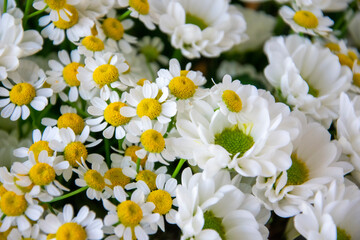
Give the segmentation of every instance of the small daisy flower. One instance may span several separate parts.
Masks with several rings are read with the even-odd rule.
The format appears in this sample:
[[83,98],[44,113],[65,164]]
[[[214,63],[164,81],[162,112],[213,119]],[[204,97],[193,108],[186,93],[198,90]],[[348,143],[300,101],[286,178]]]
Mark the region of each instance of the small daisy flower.
[[15,84],[15,85],[7,79],[2,81],[4,87],[0,87],[0,97],[6,97],[1,99],[0,100],[0,108],[3,108],[0,115],[4,118],[10,118],[11,121],[17,121],[20,117],[24,120],[28,118],[30,114],[30,110],[28,106],[29,105],[37,111],[40,111],[44,109],[48,103],[48,97],[52,96],[53,90],[49,88],[42,88],[45,81],[45,73],[34,62],[26,60],[20,60],[20,67],[18,71],[9,73],[9,77]]
[[74,5],[78,4],[82,0],[37,0],[33,3],[33,7],[38,10],[42,10],[45,8],[49,13],[50,19],[53,21],[59,21],[61,17],[61,19],[68,22],[70,20],[69,16],[72,16],[72,12],[65,7],[69,4]]
[[[145,202],[145,197],[143,192],[139,190],[134,191],[131,196],[131,198],[127,201],[127,195],[121,187],[117,186],[114,190],[115,198],[119,203],[117,206],[105,199],[103,199],[103,204],[105,209],[109,211],[104,220],[105,226],[113,226],[113,231],[118,238],[129,239],[134,239],[145,240],[149,239],[148,234],[155,233],[146,226],[149,224],[154,223],[159,220],[159,213],[152,213],[155,207],[154,203],[150,202]],[[114,235],[107,238],[108,239],[114,239]]]
[[96,97],[90,100],[92,105],[88,107],[88,112],[96,118],[91,118],[85,121],[87,124],[91,126],[91,132],[98,132],[103,131],[103,136],[108,139],[112,138],[115,132],[115,139],[123,139],[126,133],[124,127],[130,122],[131,118],[123,116],[120,112],[122,107],[127,106],[124,102],[124,98],[120,99],[116,92],[112,92],[110,96],[110,102],[109,104],[101,98]]
[[150,36],[144,36],[137,44],[138,48],[139,46],[139,51],[145,56],[147,61],[149,62],[153,62],[157,61],[162,64],[164,65],[168,64],[169,60],[165,55],[161,55],[161,54],[164,49],[164,44],[160,38],[159,37],[155,37],[151,38]]
[[294,10],[287,6],[282,6],[279,13],[285,22],[290,25],[291,28],[296,32],[301,32],[306,33],[312,35],[317,35],[325,36],[329,34],[332,30],[329,26],[333,25],[333,21],[328,17],[324,17],[322,11],[317,9],[301,10]]
[[131,12],[130,15],[131,16],[135,18],[139,18],[140,21],[143,22],[148,29],[153,30],[155,29],[154,18],[154,13],[152,12],[151,5],[150,5],[148,0],[118,0],[118,4],[122,7],[128,7]]
[[[97,200],[109,198],[111,195],[112,191],[106,183],[104,176],[106,169],[102,168],[100,164],[94,163],[90,170],[83,159],[78,168],[72,170],[79,175],[79,178],[75,179],[75,184],[80,187],[88,186],[86,193],[87,197],[92,200],[95,199]],[[110,182],[107,183],[110,184]]]
[[103,238],[103,229],[102,231],[103,224],[102,220],[98,218],[95,219],[95,212],[89,210],[88,206],[83,206],[74,218],[74,211],[72,205],[66,204],[63,209],[63,212],[60,212],[57,216],[53,214],[49,214],[43,219],[39,220],[40,229],[48,235],[47,239],[51,240],[60,239],[95,240]]
[[86,91],[90,91],[95,88],[100,89],[100,95],[103,100],[108,100],[110,96],[111,90],[110,88],[116,88],[122,90],[127,88],[119,80],[120,75],[129,69],[129,66],[125,63],[125,59],[121,55],[108,52],[103,54],[95,54],[93,58],[85,58],[85,67],[81,67],[77,70],[79,72],[77,76],[81,83],[81,87]]
[[131,105],[123,107],[120,111],[121,114],[126,117],[133,117],[137,116],[141,119],[144,115],[148,117],[152,120],[157,119],[160,123],[165,124],[170,122],[171,117],[175,116],[176,112],[176,102],[174,101],[168,100],[169,93],[168,92],[168,87],[164,87],[160,90],[156,84],[157,83],[151,83],[146,80],[143,86],[137,86],[136,88],[130,89],[130,93],[126,95],[126,103]]
[[[19,231],[19,229],[17,228],[12,228],[7,238],[9,240],[22,240],[35,239],[42,240],[46,239],[46,236],[42,233],[40,232],[40,228],[38,224],[34,224],[33,226],[28,229],[24,231]],[[1,232],[0,235],[1,237]]]
[[166,126],[157,121],[154,125],[148,116],[143,116],[140,121],[131,121],[126,127],[127,132],[126,137],[127,140],[135,144],[141,143],[143,149],[136,151],[136,155],[141,159],[147,156],[149,162],[159,162],[163,164],[167,165],[170,164],[166,161],[175,161],[175,156],[172,150],[173,147],[171,139],[163,137],[166,132]]
[[63,128],[59,130],[60,140],[54,140],[50,142],[50,147],[59,153],[60,151],[64,155],[58,155],[55,162],[61,162],[65,161],[69,162],[69,167],[63,171],[64,180],[68,181],[72,176],[73,168],[77,168],[82,161],[82,160],[87,161],[91,163],[101,164],[105,158],[99,154],[95,153],[89,154],[87,149],[98,145],[103,139],[99,139],[93,142],[89,143],[85,145],[90,133],[89,126],[86,126],[80,135],[75,135],[74,131],[70,128]]

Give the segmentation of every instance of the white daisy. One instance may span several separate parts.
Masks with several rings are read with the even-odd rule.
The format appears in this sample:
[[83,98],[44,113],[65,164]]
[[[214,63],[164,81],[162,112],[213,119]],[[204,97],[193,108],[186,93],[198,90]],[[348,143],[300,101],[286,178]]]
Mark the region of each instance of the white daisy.
[[0,87],[0,96],[5,98],[0,99],[0,107],[3,108],[0,115],[4,118],[10,118],[10,120],[15,121],[21,117],[24,120],[30,116],[30,110],[28,106],[29,105],[37,111],[40,111],[44,109],[48,103],[48,97],[52,96],[53,90],[49,88],[42,88],[45,81],[45,73],[34,62],[26,60],[21,60],[21,67],[15,72],[9,73],[9,77],[12,81],[11,83],[8,79],[1,81],[4,87]]
[[168,64],[169,60],[166,56],[161,54],[164,49],[164,44],[160,37],[154,36],[156,37],[144,36],[137,44],[138,48],[139,46],[139,51],[145,56],[147,61],[150,62],[154,62],[156,61],[164,65]]
[[41,234],[40,228],[38,224],[34,224],[33,226],[28,229],[24,231],[19,231],[19,229],[17,228],[12,228],[8,236],[7,237],[8,240],[17,240],[30,239],[45,240],[46,238],[46,234],[45,236],[42,232]]
[[69,16],[72,16],[72,12],[67,9],[67,5],[75,5],[79,4],[81,0],[37,0],[33,2],[33,7],[38,10],[43,10],[45,7],[47,12],[49,12],[50,19],[53,21],[57,21],[61,19],[67,22],[71,21],[70,20]]
[[43,219],[39,220],[38,224],[39,224],[41,230],[49,235],[47,239],[54,240],[59,237],[63,238],[67,238],[81,240],[95,240],[103,238],[103,229],[102,231],[103,224],[102,220],[98,218],[95,219],[95,212],[89,210],[87,206],[82,206],[75,218],[74,215],[74,211],[72,205],[66,204],[63,209],[57,216],[53,214],[49,214]]

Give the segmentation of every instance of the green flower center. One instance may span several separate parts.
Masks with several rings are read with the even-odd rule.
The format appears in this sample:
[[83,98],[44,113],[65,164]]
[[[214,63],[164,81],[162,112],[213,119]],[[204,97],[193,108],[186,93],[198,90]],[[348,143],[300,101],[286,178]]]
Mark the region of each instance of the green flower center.
[[292,165],[291,166],[287,171],[287,177],[288,177],[286,185],[300,185],[307,181],[309,177],[309,170],[305,163],[302,160],[298,159],[297,155],[296,154],[292,154],[291,157],[292,161]]
[[205,21],[200,18],[189,13],[186,13],[186,21],[185,19],[186,24],[193,24],[197,26],[202,30],[203,30],[209,26],[205,23]]
[[210,211],[204,213],[204,218],[205,222],[203,228],[204,229],[212,229],[216,231],[220,236],[222,240],[226,240],[225,234],[225,230],[223,224],[222,226],[222,222],[221,218],[218,218]]
[[153,62],[157,60],[160,54],[157,48],[153,46],[149,45],[142,47],[140,50],[142,54],[146,57],[147,62]]
[[337,240],[351,240],[351,236],[346,233],[346,231],[338,227],[337,228]]

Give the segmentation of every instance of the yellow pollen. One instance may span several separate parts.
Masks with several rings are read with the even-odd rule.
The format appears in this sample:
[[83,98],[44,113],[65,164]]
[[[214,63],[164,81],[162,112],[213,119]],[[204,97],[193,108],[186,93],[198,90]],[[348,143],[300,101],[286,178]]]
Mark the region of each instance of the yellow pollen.
[[353,84],[358,87],[360,87],[360,73],[354,73],[353,76]]
[[92,170],[88,170],[84,175],[84,179],[89,187],[94,189],[97,191],[101,191],[104,189],[105,185],[105,181],[103,177],[98,171],[94,170],[90,169]]
[[98,35],[98,31],[96,25],[95,23],[91,29],[91,34],[94,36]]
[[325,47],[329,48],[331,51],[335,52],[339,52],[341,50],[339,45],[336,43],[330,42],[326,44],[325,43]]
[[85,240],[87,239],[87,235],[85,230],[82,226],[77,223],[73,222],[69,222],[65,223],[59,227],[56,233],[56,240]]
[[48,6],[50,8],[54,10],[61,10],[66,4],[66,0],[44,0],[44,1]]
[[144,85],[144,82],[148,79],[145,78],[141,78],[143,79],[138,80],[137,85],[142,86]]
[[240,112],[242,108],[242,102],[240,98],[237,93],[232,90],[225,90],[222,95],[222,99],[226,105],[228,109],[232,112]]
[[[137,151],[143,148],[140,147],[135,145],[128,147],[125,151],[125,156],[130,156],[132,160],[132,161],[136,163],[138,158],[136,154],[134,153]],[[147,159],[147,156],[146,156],[142,159],[141,159],[140,163],[142,167],[144,167]]]
[[104,45],[103,41],[99,38],[95,36],[86,36],[81,42],[82,45],[86,47],[86,49],[87,49],[94,52],[100,51],[104,50]]
[[49,146],[49,142],[47,141],[39,140],[41,141],[36,142],[30,146],[29,151],[30,152],[31,150],[34,154],[34,157],[36,162],[38,161],[38,157],[41,151],[46,150],[48,152],[48,156],[52,156],[54,152]]
[[154,208],[153,212],[163,215],[169,212],[172,206],[172,200],[171,196],[167,191],[161,190],[155,190],[150,193],[147,199],[148,202],[153,202],[155,205],[155,210]]
[[93,74],[93,78],[94,80],[99,86],[101,88],[105,85],[110,84],[114,82],[119,79],[119,74],[118,70],[114,65],[108,64],[103,64],[96,68]]
[[74,113],[65,113],[58,118],[57,123],[58,128],[66,128],[68,127],[72,129],[76,135],[80,135],[82,132],[85,126],[85,122],[84,121],[78,114]]
[[188,70],[181,70],[180,72],[180,76],[185,77],[186,77],[189,72]]
[[291,154],[292,164],[290,168],[286,171],[287,173],[287,181],[286,186],[293,185],[300,185],[308,181],[309,177],[309,170],[306,164],[301,160],[297,157],[297,154]]
[[55,176],[56,176],[54,168],[49,165],[50,164],[44,163],[37,163],[31,168],[29,172],[29,176],[32,182],[36,185],[45,186],[49,184],[53,181],[55,180]]
[[122,38],[124,34],[124,28],[121,22],[118,20],[114,18],[108,18],[103,21],[102,26],[104,32],[106,36],[113,39],[117,41],[121,39],[123,39]]
[[3,213],[7,216],[19,216],[23,214],[26,210],[28,205],[24,195],[17,195],[15,192],[9,191],[5,193],[4,193],[0,200],[0,207]]
[[68,29],[72,27],[76,24],[78,23],[79,17],[78,12],[75,7],[71,6],[73,5],[68,5],[66,4],[65,8],[72,14],[71,16],[67,13],[65,12],[68,17],[69,17],[70,21],[66,21],[61,18],[57,21],[54,22],[54,24],[57,28],[62,29]]
[[312,28],[316,28],[318,25],[318,20],[317,18],[312,12],[304,10],[299,10],[301,11],[298,11],[294,14],[293,19],[297,24],[305,28],[312,29]]
[[161,133],[153,129],[150,129],[143,132],[140,138],[140,140],[144,147],[146,151],[154,153],[160,153],[165,147],[165,141]]
[[125,106],[126,106],[126,104],[122,102],[113,102],[108,105],[104,111],[104,117],[106,121],[107,122],[113,126],[115,127],[126,124],[127,123],[132,119],[128,117],[124,117],[124,116],[120,114],[120,109]]
[[140,206],[136,203],[130,200],[126,200],[118,205],[117,208],[117,214],[121,223],[126,227],[134,227],[138,225],[142,219],[143,217],[143,213]]
[[108,186],[112,189],[116,186],[120,186],[124,188],[130,181],[130,178],[122,173],[122,169],[120,168],[111,168],[105,173],[104,178],[110,180],[112,184],[113,185],[106,185]]
[[28,104],[30,104],[33,99],[34,99],[36,95],[36,91],[34,87],[31,84],[27,83],[18,83],[11,89],[9,94],[10,96],[10,101],[15,104],[20,106]]
[[348,56],[344,54],[340,53],[338,54],[337,55],[339,59],[340,64],[344,66],[348,66],[351,70],[352,69],[354,61]]
[[138,105],[136,110],[137,114],[140,118],[144,116],[147,116],[152,120],[159,116],[161,112],[162,107],[160,103],[155,99],[150,98],[146,98],[142,100],[141,101]]
[[83,67],[85,65],[75,62],[73,62],[64,67],[63,72],[62,71],[63,75],[64,81],[71,87],[80,85],[80,82],[77,77],[78,71],[78,67],[82,66]]
[[86,158],[87,160],[88,154],[87,150],[83,143],[79,142],[71,142],[65,147],[64,152],[64,159],[69,162],[69,164],[73,167],[77,167],[80,165],[77,163],[81,163],[81,157],[85,162]]
[[176,97],[180,99],[187,99],[193,96],[194,95],[197,88],[197,87],[192,80],[184,76],[178,76],[180,77],[175,77],[170,81],[169,86],[170,92]]
[[150,6],[147,0],[129,0],[129,6],[136,10],[139,14],[144,15],[148,14]]
[[157,188],[156,185],[156,179],[157,175],[153,172],[149,170],[143,170],[138,173],[136,177],[136,181],[140,181],[141,180],[145,182],[151,191],[153,191]]

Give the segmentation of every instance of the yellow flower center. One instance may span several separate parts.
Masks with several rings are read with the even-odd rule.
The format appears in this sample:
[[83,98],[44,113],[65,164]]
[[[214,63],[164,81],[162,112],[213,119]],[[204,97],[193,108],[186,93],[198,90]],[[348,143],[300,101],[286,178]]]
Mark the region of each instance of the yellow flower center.
[[180,72],[180,76],[185,77],[186,77],[189,72],[188,70],[181,70]]
[[153,172],[149,170],[143,170],[138,173],[136,177],[136,181],[140,181],[141,180],[145,182],[151,191],[155,190],[157,188],[156,185],[156,179],[157,175]]
[[65,12],[68,17],[69,17],[70,21],[66,21],[61,18],[57,21],[54,22],[54,24],[57,28],[62,29],[68,29],[72,27],[76,24],[78,23],[79,17],[78,12],[75,7],[71,6],[73,5],[68,5],[66,4],[65,8],[73,15],[71,15]]
[[109,64],[103,64],[96,68],[93,74],[93,78],[96,83],[100,86],[100,88],[104,86],[105,85],[110,84],[118,80],[119,76],[119,72],[117,68],[113,65]]
[[111,181],[112,185],[107,185],[112,189],[116,186],[120,186],[124,188],[130,181],[130,178],[122,173],[122,169],[120,168],[111,168],[105,173],[104,178],[105,178]]
[[34,154],[34,157],[36,162],[38,161],[38,157],[41,151],[46,150],[48,152],[48,156],[52,156],[54,152],[49,146],[49,142],[47,141],[39,140],[41,141],[36,142],[30,146],[29,151],[30,152],[31,150]]
[[312,28],[316,28],[318,25],[318,20],[317,18],[312,12],[304,10],[299,10],[301,11],[298,11],[294,14],[293,19],[299,26],[303,26],[302,27],[311,29]]
[[44,1],[48,6],[50,8],[54,10],[59,10],[63,8],[66,4],[66,0],[44,0]]
[[186,24],[192,24],[197,26],[202,30],[203,30],[208,27],[208,26],[204,20],[200,18],[189,13],[186,13],[186,21],[185,19]]
[[126,200],[118,205],[117,208],[117,214],[121,223],[126,227],[134,227],[138,225],[142,219],[143,217],[143,213],[140,206],[136,203],[130,200]]
[[71,87],[80,85],[80,82],[77,77],[78,71],[78,67],[82,67],[85,65],[75,62],[73,62],[64,67],[63,72],[62,71],[63,75],[64,81]]
[[180,77],[175,77],[170,81],[169,86],[170,92],[176,97],[180,99],[187,99],[193,96],[194,95],[197,88],[193,81],[185,76],[178,76]]
[[6,194],[7,190],[3,185],[4,184],[0,183],[0,199],[4,194],[5,192]]
[[92,170],[88,170],[84,175],[84,179],[89,187],[94,189],[97,191],[101,191],[104,189],[105,185],[105,181],[103,177],[98,171],[94,170],[90,169]]
[[141,86],[145,85],[144,84],[147,79],[145,78],[141,78],[143,79],[138,80],[137,85]]
[[56,239],[56,234],[48,234],[46,239],[48,240],[52,239]]
[[348,54],[349,58],[353,60],[353,61],[358,60],[358,58],[355,52],[351,51],[348,51]]
[[149,62],[153,62],[157,60],[160,54],[160,53],[156,47],[151,45],[146,45],[141,48],[140,51],[145,57],[148,63]]
[[69,222],[65,223],[59,227],[56,233],[56,240],[85,240],[87,239],[87,235],[85,230],[82,226],[77,223],[73,222]]
[[360,87],[360,73],[354,73],[353,76],[353,84],[358,87]]
[[228,109],[232,112],[240,112],[242,108],[242,102],[238,94],[231,90],[225,90],[222,95],[222,99],[226,105]]
[[347,233],[344,229],[337,227],[337,238],[335,239],[340,240],[351,240],[351,235],[347,234]]
[[68,127],[72,129],[76,135],[80,135],[82,132],[85,126],[85,122],[84,121],[78,114],[74,113],[65,113],[58,118],[57,123],[58,128],[66,128]]
[[46,163],[37,163],[31,168],[29,172],[29,176],[32,182],[36,185],[45,186],[49,184],[55,180],[55,175],[56,177],[55,171],[53,167]]
[[309,178],[309,170],[305,163],[302,160],[298,159],[297,154],[292,154],[291,157],[292,161],[292,165],[291,166],[287,171],[287,181],[286,186],[293,185],[300,185],[306,182]]
[[121,39],[123,39],[122,38],[124,34],[124,28],[121,22],[118,20],[114,18],[108,18],[103,21],[102,26],[104,32],[106,36],[113,39],[117,41]]
[[15,104],[20,106],[23,105],[30,104],[33,99],[34,99],[36,95],[36,91],[35,89],[31,84],[27,83],[18,83],[11,89],[9,94],[10,96],[10,101]]
[[[137,151],[141,149],[141,147],[134,145],[129,147],[125,150],[125,156],[130,156],[132,160],[132,161],[136,163],[138,158],[138,156],[134,153]],[[141,159],[140,163],[142,167],[144,167],[147,159],[147,156],[146,156],[142,159]]]
[[161,104],[155,99],[150,98],[146,98],[142,100],[141,101],[138,105],[136,110],[137,114],[140,118],[144,116],[147,116],[152,120],[159,116],[161,112],[162,108]]
[[154,153],[160,153],[165,147],[165,141],[162,135],[157,131],[153,129],[149,129],[142,133],[140,140],[144,147],[146,151]]
[[94,52],[99,51],[105,50],[104,49],[104,44],[102,40],[95,36],[86,36],[81,42],[82,45],[86,47],[86,49],[87,49]]
[[339,52],[341,50],[339,44],[332,42],[328,42],[330,43],[325,44],[325,47],[329,48],[331,51],[335,52]]
[[124,116],[120,114],[120,109],[125,106],[126,106],[126,104],[122,102],[113,102],[108,105],[104,111],[104,117],[106,121],[107,122],[113,126],[118,126],[123,125],[127,123],[132,119],[128,117],[124,117]]
[[129,0],[129,6],[136,10],[139,14],[144,15],[148,14],[150,6],[147,0]]
[[81,157],[85,162],[86,158],[87,160],[88,154],[87,150],[83,143],[79,142],[71,142],[65,147],[64,152],[64,159],[69,162],[69,164],[73,167],[77,167],[80,165],[77,163],[81,163]]
[[161,190],[155,190],[150,193],[147,199],[148,202],[153,202],[155,205],[155,210],[154,208],[153,212],[163,215],[169,212],[172,206],[172,200],[171,196],[167,191]]
[[354,62],[350,57],[344,54],[340,53],[338,54],[337,55],[339,59],[340,64],[344,66],[348,66],[351,70],[352,69]]
[[0,200],[0,207],[3,213],[7,216],[19,216],[23,214],[27,208],[28,205],[24,195],[17,195],[15,192],[9,191],[5,193],[4,193]]

